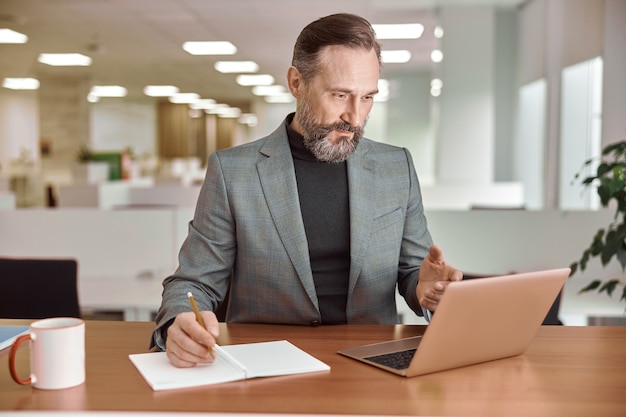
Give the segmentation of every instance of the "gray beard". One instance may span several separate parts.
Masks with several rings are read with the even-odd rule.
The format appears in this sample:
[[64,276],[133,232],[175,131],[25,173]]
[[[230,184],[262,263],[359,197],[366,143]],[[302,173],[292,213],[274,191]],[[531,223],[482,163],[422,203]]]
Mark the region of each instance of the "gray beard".
[[[363,136],[364,129],[361,127],[355,127],[343,122],[339,122],[331,125],[324,125],[317,123],[309,106],[307,101],[302,101],[301,105],[298,112],[299,123],[303,131],[304,145],[318,160],[331,163],[339,163],[348,159],[355,151],[360,140]],[[354,133],[352,139],[348,136],[341,136],[337,144],[331,143],[328,137],[335,130],[341,130]]]

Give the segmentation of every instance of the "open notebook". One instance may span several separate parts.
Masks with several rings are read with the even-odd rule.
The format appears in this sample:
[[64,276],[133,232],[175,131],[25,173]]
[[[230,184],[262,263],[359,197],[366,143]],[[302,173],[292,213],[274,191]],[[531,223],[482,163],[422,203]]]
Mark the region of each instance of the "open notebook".
[[341,349],[338,353],[396,374],[409,377],[519,355],[525,352],[569,275],[570,268],[557,269],[455,282],[449,284],[423,336],[402,339]]
[[165,352],[130,354],[129,358],[153,390],[160,390],[198,386],[221,383],[252,378],[297,374],[330,370],[329,366],[285,340],[277,341],[253,343],[223,346],[216,346],[217,356],[216,361],[209,365],[201,365],[191,368],[177,368],[169,362]]

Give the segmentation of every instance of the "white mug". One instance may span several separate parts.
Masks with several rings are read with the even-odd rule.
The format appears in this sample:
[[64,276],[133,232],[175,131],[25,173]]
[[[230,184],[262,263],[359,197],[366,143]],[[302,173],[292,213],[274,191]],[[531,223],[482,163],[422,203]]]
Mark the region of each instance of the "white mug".
[[[81,385],[85,380],[85,322],[78,318],[61,317],[44,319],[31,323],[28,334],[21,335],[14,342],[11,348],[9,359],[9,366],[12,378],[19,384],[24,385],[32,384],[33,388],[44,389],[61,389]],[[27,380],[20,378],[16,370],[15,361],[16,354],[22,342],[30,339],[30,376]]]

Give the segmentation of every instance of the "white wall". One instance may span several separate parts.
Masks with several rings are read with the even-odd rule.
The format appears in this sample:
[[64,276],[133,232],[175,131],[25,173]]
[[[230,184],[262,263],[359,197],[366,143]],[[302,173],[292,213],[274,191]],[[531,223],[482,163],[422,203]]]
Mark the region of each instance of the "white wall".
[[101,102],[91,104],[90,111],[91,122],[90,143],[93,149],[97,151],[120,151],[130,147],[136,155],[147,154],[153,155],[157,154],[157,111],[155,103],[135,103],[103,98]]
[[26,150],[35,160],[39,160],[39,119],[37,95],[37,91],[16,91],[0,88],[0,175],[7,170],[8,165],[11,160],[19,157],[22,150]]
[[437,181],[443,183],[469,183],[488,184],[494,180],[494,62],[495,9],[488,7],[448,7],[441,10],[441,23],[445,31],[442,41],[444,56],[441,66],[441,77],[444,86],[440,98],[440,124],[438,128]]

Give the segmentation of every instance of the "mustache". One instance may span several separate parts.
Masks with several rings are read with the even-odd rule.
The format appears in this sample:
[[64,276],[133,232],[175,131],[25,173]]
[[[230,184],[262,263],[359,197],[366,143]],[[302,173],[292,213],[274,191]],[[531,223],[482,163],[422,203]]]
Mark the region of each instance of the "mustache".
[[343,122],[338,122],[333,124],[327,125],[321,127],[325,135],[335,130],[339,130],[349,132],[356,134],[360,134],[363,130],[363,128],[359,126],[353,126],[347,123]]

